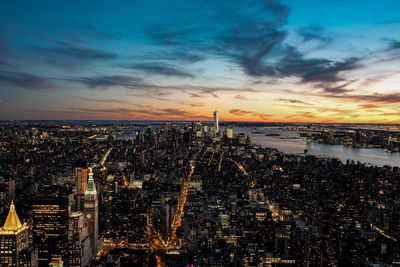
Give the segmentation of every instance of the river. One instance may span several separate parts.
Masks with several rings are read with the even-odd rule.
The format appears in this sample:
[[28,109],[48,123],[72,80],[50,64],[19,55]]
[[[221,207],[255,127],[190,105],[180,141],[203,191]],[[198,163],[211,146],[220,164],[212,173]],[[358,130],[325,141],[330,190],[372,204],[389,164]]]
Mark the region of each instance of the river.
[[[338,158],[345,163],[347,159],[378,166],[388,165],[391,166],[400,166],[400,152],[387,153],[383,148],[357,148],[349,146],[321,144],[312,142],[308,143],[304,138],[300,138],[298,131],[280,130],[273,130],[260,128],[256,130],[250,127],[234,127],[234,133],[244,133],[250,136],[252,143],[265,147],[271,147],[288,154],[294,154],[303,153],[306,148],[309,154],[333,156]],[[135,139],[135,133],[119,136],[116,139]],[[270,134],[272,133],[279,134],[279,136],[265,136],[266,133]],[[153,125],[152,130],[160,126],[158,125]],[[224,127],[220,127],[220,131],[223,132]],[[139,128],[138,129],[144,130],[147,128]],[[257,131],[262,133],[253,133]]]
[[[275,148],[285,153],[294,154],[303,153],[306,148],[309,154],[318,155],[324,155],[333,156],[339,158],[342,162],[346,162],[348,159],[378,166],[388,165],[393,166],[400,166],[400,152],[386,153],[384,148],[357,148],[349,146],[339,145],[319,144],[321,143],[308,142],[303,138],[299,138],[299,132],[295,131],[281,130],[260,130],[261,134],[254,133],[253,128],[237,128],[235,132],[242,132],[250,136],[252,143],[265,147]],[[264,136],[268,133],[268,134],[275,133],[281,136]]]

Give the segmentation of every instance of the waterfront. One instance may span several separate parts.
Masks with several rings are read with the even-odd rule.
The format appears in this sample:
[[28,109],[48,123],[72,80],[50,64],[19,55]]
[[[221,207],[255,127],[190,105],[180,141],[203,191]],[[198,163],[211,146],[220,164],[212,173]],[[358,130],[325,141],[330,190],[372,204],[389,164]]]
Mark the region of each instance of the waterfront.
[[[313,142],[307,142],[305,138],[299,136],[300,131],[278,130],[274,130],[261,128],[243,127],[234,128],[235,133],[244,133],[250,136],[252,143],[265,147],[275,148],[282,152],[289,154],[296,154],[303,153],[306,148],[308,153],[314,155],[324,155],[338,157],[343,163],[346,163],[347,159],[378,166],[390,165],[391,166],[400,166],[400,152],[387,153],[383,148],[359,148],[350,146],[322,144]],[[134,139],[136,134],[132,133],[132,134],[117,136],[117,139]],[[152,125],[151,129],[153,130],[159,127],[159,125]],[[279,134],[279,136],[266,136],[266,134]],[[145,127],[141,127],[136,130],[143,130],[148,129]],[[225,127],[220,127],[222,133]],[[134,128],[131,129],[134,133]]]
[[[219,128],[222,138],[216,136],[218,124],[208,125],[188,123],[184,124],[144,125],[76,125],[60,127],[45,125],[36,127],[18,124],[5,126],[0,137],[0,173],[3,177],[10,176],[10,170],[16,171],[8,181],[2,178],[1,191],[11,206],[0,213],[7,227],[11,215],[18,222],[13,200],[18,205],[23,224],[17,229],[25,232],[15,238],[30,246],[29,252],[36,248],[35,255],[43,255],[41,260],[46,267],[53,257],[48,255],[49,248],[63,256],[57,262],[86,261],[85,265],[103,265],[113,261],[113,265],[182,266],[235,266],[244,261],[249,266],[267,265],[272,262],[305,266],[344,266],[350,262],[355,266],[361,265],[357,255],[370,255],[387,265],[397,261],[398,250],[388,250],[384,254],[374,249],[386,245],[398,249],[399,228],[396,197],[400,191],[400,173],[398,168],[375,168],[361,164],[345,165],[336,160],[327,160],[325,156],[319,157],[297,155],[307,148],[313,153],[341,155],[355,158],[354,148],[316,144],[307,143],[303,133],[318,133],[322,127],[286,126],[238,126],[233,129]],[[36,229],[48,232],[66,244],[74,243],[83,248],[96,248],[73,254],[75,250],[65,247],[58,247],[56,241],[48,239],[43,240]],[[56,207],[57,220],[53,222],[42,214],[50,205]],[[53,227],[49,229],[33,222],[45,220]],[[358,149],[363,160],[365,155],[379,151]],[[232,238],[217,233],[234,233],[234,245],[226,242]],[[329,247],[323,245],[336,238],[339,232],[342,238]],[[340,133],[344,128],[325,129],[329,134]],[[197,229],[202,234],[195,238],[188,229]],[[284,154],[274,149],[260,147],[257,143],[267,147],[274,147],[291,154]],[[387,135],[380,133],[373,136],[385,140]],[[66,226],[63,233],[51,231]],[[353,250],[354,239],[361,244]],[[69,227],[76,222],[80,222],[81,227]],[[27,257],[37,265],[37,257]],[[246,135],[252,137],[252,143],[246,141]],[[36,159],[27,161],[21,166],[21,159]],[[85,190],[84,199],[77,194]],[[10,232],[2,228],[3,237]],[[324,230],[329,223],[330,231]],[[247,251],[250,246],[256,250]],[[28,240],[31,231],[32,241]]]
[[[392,153],[387,153],[383,148],[358,148],[349,146],[322,144],[313,142],[309,143],[303,138],[298,137],[300,132],[296,131],[276,130],[267,130],[259,131],[263,133],[256,134],[252,128],[238,128],[237,132],[243,132],[249,135],[253,143],[265,147],[270,147],[275,148],[285,153],[292,154],[303,153],[306,148],[309,154],[334,156],[342,160],[342,162],[346,162],[348,159],[379,166],[387,165],[394,166],[400,166],[400,153],[396,152]],[[276,133],[280,136],[265,136],[265,134],[270,134],[272,133]]]

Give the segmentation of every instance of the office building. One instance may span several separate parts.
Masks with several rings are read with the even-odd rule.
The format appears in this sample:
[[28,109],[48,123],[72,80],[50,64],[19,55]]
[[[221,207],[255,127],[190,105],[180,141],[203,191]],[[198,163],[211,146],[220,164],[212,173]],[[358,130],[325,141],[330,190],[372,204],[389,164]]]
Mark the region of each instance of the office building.
[[0,266],[19,266],[20,256],[23,250],[28,248],[29,244],[29,236],[28,231],[29,227],[26,223],[22,224],[19,219],[15,210],[14,202],[11,202],[10,209],[6,220],[2,228],[0,228]]
[[89,237],[91,241],[92,252],[93,256],[96,256],[98,252],[98,200],[96,187],[93,178],[92,168],[89,168],[89,177],[85,193],[84,213],[85,217],[85,224],[87,225],[89,233]]
[[84,222],[85,221],[83,212],[72,212],[69,218],[69,227],[68,231],[69,245],[69,251],[68,266],[73,267],[89,266],[90,262],[92,253],[90,239],[88,233],[88,229]]
[[35,244],[31,245],[27,248],[21,251],[20,255],[19,256],[19,266],[22,267],[37,267],[38,265],[38,248]]
[[168,239],[170,228],[170,215],[171,217],[170,210],[170,206],[167,204],[161,206],[160,215],[160,230],[162,238],[166,241]]
[[76,163],[75,173],[76,177],[76,183],[77,203],[77,209],[79,210],[83,210],[84,197],[86,189],[88,176],[88,162],[85,160],[78,160]]
[[48,266],[51,260],[58,257],[65,261],[68,248],[68,223],[69,211],[68,198],[64,197],[50,197],[46,198],[39,198],[35,199],[33,207],[33,242],[38,246],[39,266]]
[[233,130],[233,128],[231,127],[227,127],[226,129],[225,127],[224,133],[224,137],[225,135],[228,139],[232,139],[234,135]]

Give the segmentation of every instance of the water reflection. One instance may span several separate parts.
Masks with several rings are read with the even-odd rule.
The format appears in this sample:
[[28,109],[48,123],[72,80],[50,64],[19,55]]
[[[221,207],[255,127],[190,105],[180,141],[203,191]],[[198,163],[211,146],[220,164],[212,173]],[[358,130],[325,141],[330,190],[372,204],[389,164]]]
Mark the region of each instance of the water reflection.
[[[250,135],[253,143],[266,147],[270,147],[275,148],[285,153],[292,154],[303,153],[306,148],[309,154],[334,156],[339,158],[345,163],[348,159],[365,163],[369,163],[373,165],[381,166],[385,165],[396,166],[400,166],[400,153],[387,153],[384,149],[378,148],[355,148],[350,146],[321,144],[313,142],[309,143],[303,138],[299,137],[299,132],[293,131],[276,130],[272,131],[270,130],[262,131],[264,134],[257,134],[253,133],[252,129],[246,128],[238,128],[237,132],[244,132]],[[265,136],[266,133],[276,133],[281,136]]]
[[[235,128],[235,133],[244,133],[250,136],[252,143],[266,147],[275,148],[287,154],[294,154],[303,153],[306,148],[309,154],[334,156],[345,162],[349,159],[352,160],[379,166],[387,165],[394,166],[400,166],[400,153],[398,152],[388,154],[384,149],[378,148],[354,148],[350,146],[321,144],[312,142],[308,143],[305,139],[300,137],[298,131],[276,130],[256,130],[257,134],[253,128]],[[118,139],[135,139],[134,129],[131,130],[134,133],[116,137]],[[279,134],[279,136],[265,136],[265,134]],[[145,130],[148,128],[144,127],[136,129]],[[153,126],[150,128],[153,130],[159,126]],[[220,128],[223,133],[224,127],[220,127]]]

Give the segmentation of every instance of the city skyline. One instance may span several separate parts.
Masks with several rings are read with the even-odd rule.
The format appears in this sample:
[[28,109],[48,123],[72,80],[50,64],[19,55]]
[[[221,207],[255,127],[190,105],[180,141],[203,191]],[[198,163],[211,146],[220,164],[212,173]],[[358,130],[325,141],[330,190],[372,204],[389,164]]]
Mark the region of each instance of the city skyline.
[[0,124],[0,191],[2,208],[0,212],[0,265],[73,267],[97,266],[246,266],[378,266],[395,265],[400,262],[399,202],[395,200],[400,190],[399,152],[400,148],[400,125],[358,126],[351,125],[297,124],[277,123],[268,127],[252,123],[226,123],[220,129],[217,111],[213,123],[145,123],[109,121],[101,124],[73,121],[44,121],[4,122]]
[[274,1],[204,1],[166,2],[153,0],[145,3],[122,1],[117,5],[104,1],[60,2],[42,1],[31,6],[28,1],[0,3],[0,120],[47,119],[75,120],[80,119],[151,120],[212,120],[210,115],[217,108],[220,121],[311,122],[376,123],[399,123],[400,92],[398,88],[400,77],[396,67],[400,60],[400,18],[397,11],[400,5],[397,1],[333,1]]

